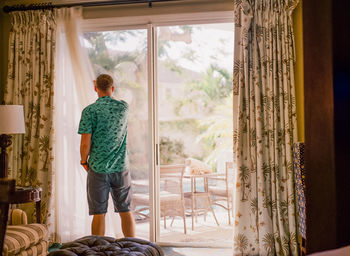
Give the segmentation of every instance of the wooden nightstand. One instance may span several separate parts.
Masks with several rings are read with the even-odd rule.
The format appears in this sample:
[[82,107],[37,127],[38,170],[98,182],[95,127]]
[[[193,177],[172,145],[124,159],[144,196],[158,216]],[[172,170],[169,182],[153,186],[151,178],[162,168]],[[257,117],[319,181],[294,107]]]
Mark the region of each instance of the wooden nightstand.
[[36,209],[37,223],[41,223],[41,215],[40,211],[41,207],[41,195],[42,189],[39,187],[35,188],[31,187],[16,187],[15,191],[11,196],[10,200],[10,204],[20,204],[34,202],[36,203]]

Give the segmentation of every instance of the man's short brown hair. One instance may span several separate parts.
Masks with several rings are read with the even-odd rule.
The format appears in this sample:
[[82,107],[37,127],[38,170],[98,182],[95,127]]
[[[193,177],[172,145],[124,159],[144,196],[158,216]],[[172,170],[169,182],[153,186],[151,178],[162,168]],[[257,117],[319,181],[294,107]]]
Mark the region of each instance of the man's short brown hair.
[[113,87],[113,79],[110,75],[106,74],[102,74],[98,76],[96,80],[96,84],[97,88],[101,90],[102,91],[107,91],[112,85]]

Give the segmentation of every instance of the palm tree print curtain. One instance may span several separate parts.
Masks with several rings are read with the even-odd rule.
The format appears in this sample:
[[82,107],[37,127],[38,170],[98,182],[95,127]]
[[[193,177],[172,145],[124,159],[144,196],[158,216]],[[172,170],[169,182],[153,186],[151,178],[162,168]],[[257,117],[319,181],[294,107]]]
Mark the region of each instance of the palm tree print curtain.
[[[55,35],[56,27],[53,12],[48,10],[41,10],[37,11],[14,12],[10,13],[12,25],[9,40],[9,53],[8,74],[7,83],[5,87],[5,103],[23,105],[24,109],[26,130],[26,134],[14,136],[13,144],[10,150],[9,159],[9,176],[16,179],[19,186],[41,186],[43,190],[42,193],[42,220],[46,222],[48,211],[48,207],[51,191],[51,140],[50,136],[52,129],[52,113],[54,61]],[[32,213],[34,209],[26,209]]]
[[297,137],[294,74],[294,37],[292,27],[291,14],[298,0],[235,0],[235,27],[234,94],[234,158],[237,168],[236,186],[235,190],[236,198],[234,236],[234,255],[297,255],[297,235],[295,192],[292,159],[292,146]]

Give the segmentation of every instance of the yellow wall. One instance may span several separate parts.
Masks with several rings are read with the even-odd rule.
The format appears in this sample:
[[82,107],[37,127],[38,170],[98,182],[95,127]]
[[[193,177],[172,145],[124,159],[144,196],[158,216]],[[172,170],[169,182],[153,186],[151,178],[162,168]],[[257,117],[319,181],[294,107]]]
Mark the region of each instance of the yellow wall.
[[298,127],[298,140],[305,142],[304,114],[304,76],[303,53],[303,29],[302,6],[302,1],[300,0],[298,5],[294,11],[293,16],[295,40],[296,59],[295,72],[296,96],[297,115]]

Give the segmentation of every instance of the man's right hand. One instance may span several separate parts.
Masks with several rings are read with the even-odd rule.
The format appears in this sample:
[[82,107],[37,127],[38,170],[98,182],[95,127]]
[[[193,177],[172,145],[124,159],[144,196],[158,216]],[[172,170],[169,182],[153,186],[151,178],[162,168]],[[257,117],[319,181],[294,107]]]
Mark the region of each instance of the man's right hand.
[[81,161],[80,163],[84,168],[87,172],[89,170],[89,166],[87,162],[89,153],[90,152],[91,140],[91,133],[89,134],[82,134],[81,138],[80,153],[81,157]]

